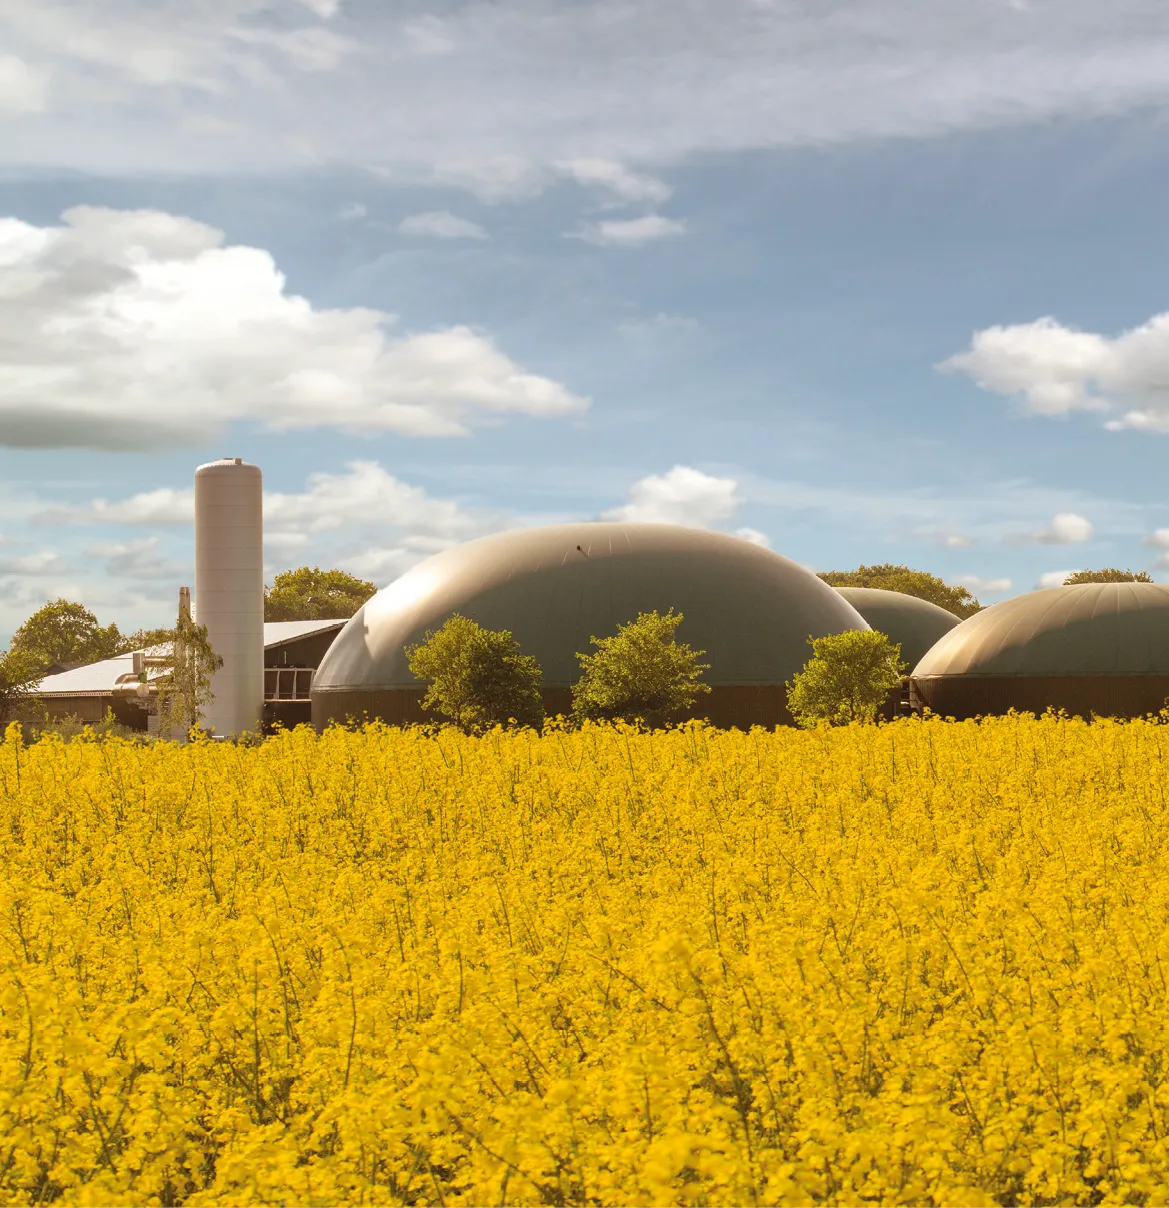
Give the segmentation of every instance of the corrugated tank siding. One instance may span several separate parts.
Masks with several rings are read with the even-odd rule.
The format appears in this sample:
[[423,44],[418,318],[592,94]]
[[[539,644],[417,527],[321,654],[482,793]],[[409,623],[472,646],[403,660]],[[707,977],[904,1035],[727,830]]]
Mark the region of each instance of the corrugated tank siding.
[[963,719],[984,715],[1001,715],[1012,709],[1022,712],[1042,713],[1049,708],[1066,710],[1070,715],[1082,716],[1136,717],[1158,712],[1169,697],[1169,675],[1126,676],[960,676],[912,677],[911,700],[915,709],[927,708],[941,716]]
[[[389,724],[433,723],[442,719],[435,714],[422,711],[423,688],[351,691],[312,692],[312,723],[319,731],[334,721],[343,723],[350,719],[380,720]],[[786,707],[786,688],[775,685],[733,685],[715,687],[697,702],[690,715],[705,718],[721,728],[748,729],[755,724],[770,728],[778,725],[792,725],[792,718]],[[553,687],[541,689],[546,711],[550,716],[571,713],[571,689]]]

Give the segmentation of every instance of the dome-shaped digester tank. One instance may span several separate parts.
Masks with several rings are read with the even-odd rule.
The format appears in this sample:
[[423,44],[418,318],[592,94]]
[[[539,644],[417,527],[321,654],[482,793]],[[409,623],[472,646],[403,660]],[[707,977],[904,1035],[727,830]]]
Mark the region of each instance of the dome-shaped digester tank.
[[607,637],[642,612],[675,610],[684,616],[677,639],[706,652],[701,661],[711,666],[703,678],[714,690],[698,699],[694,712],[723,725],[775,724],[789,720],[784,685],[812,656],[807,637],[869,627],[840,595],[802,567],[766,549],[728,535],[670,525],[583,523],[499,533],[443,552],[414,567],[367,602],[339,634],[314,676],[311,701],[314,725],[366,715],[394,722],[437,719],[418,708],[424,687],[409,672],[404,647],[418,642],[458,612],[491,629],[510,629],[524,652],[533,655],[542,667],[546,708],[553,714],[571,710],[571,686],[581,674],[576,654],[593,652],[590,636]]
[[262,475],[260,469],[239,459],[223,459],[200,466],[195,472],[195,620],[207,627],[209,643],[225,664],[211,678],[212,699],[205,712],[204,722],[220,736],[258,731],[262,720],[264,691]]
[[836,591],[856,609],[871,628],[887,635],[891,641],[900,645],[902,659],[909,668],[913,668],[938,640],[960,623],[960,618],[935,604],[901,593],[883,589],[859,587],[837,587]]
[[1048,708],[1063,709],[1077,716],[1139,716],[1160,710],[1169,694],[1169,586],[1130,582],[1080,585],[1036,591],[997,603],[970,617],[939,640],[913,670],[911,679],[913,702],[940,715],[962,718],[1004,713],[1011,709],[1040,713]]

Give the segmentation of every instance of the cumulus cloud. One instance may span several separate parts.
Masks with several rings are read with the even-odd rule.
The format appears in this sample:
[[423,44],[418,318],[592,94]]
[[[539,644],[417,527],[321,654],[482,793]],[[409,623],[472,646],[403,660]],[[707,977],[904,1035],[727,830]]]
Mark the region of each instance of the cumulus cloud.
[[0,575],[37,576],[69,572],[69,567],[55,550],[43,550],[36,553],[20,556],[0,558]]
[[556,165],[561,171],[583,185],[599,186],[613,195],[618,202],[643,202],[659,204],[669,199],[673,193],[672,187],[657,177],[633,171],[616,161],[602,158],[579,158],[560,162]]
[[35,69],[20,58],[9,54],[0,55],[0,114],[29,114],[36,113],[46,108],[49,89],[49,79],[46,72]]
[[1070,329],[1049,316],[1028,324],[992,327],[975,334],[969,350],[942,363],[941,369],[967,372],[982,388],[1008,396],[1019,396],[1033,414],[1057,417],[1080,411],[1113,413],[1105,426],[1111,429],[1131,428],[1163,433],[1169,431],[1169,313],[1161,313],[1134,329],[1114,337]]
[[667,474],[646,476],[633,484],[626,503],[603,513],[603,519],[642,523],[668,523],[707,528],[713,528],[733,518],[740,506],[736,479],[713,477],[690,467],[675,465]]
[[577,413],[588,405],[558,382],[527,372],[494,346],[489,337],[464,326],[394,338],[388,333],[395,317],[370,308],[320,309],[286,291],[284,278],[265,250],[223,244],[222,233],[197,221],[158,212],[77,207],[65,212],[63,226],[42,228],[14,219],[0,219],[0,442],[17,447],[151,448],[203,444],[234,420],[253,420],[275,430],[326,428],[434,436],[464,435],[472,425],[510,414],[544,417]]
[[681,235],[685,230],[685,223],[656,214],[651,214],[632,219],[617,219],[588,224],[571,236],[599,246],[614,247],[635,247],[667,237]]
[[977,596],[1002,594],[1010,590],[1012,586],[1012,580],[1004,577],[990,578],[968,574],[946,580],[951,585],[964,586]]
[[433,167],[433,179],[438,183],[466,189],[488,204],[529,199],[539,195],[545,187],[548,173],[527,157],[511,154],[493,156],[471,155],[455,160],[441,160]]
[[743,527],[736,530],[734,534],[742,539],[765,548],[770,548],[770,539],[768,535],[756,529],[749,527]]
[[487,232],[479,225],[469,220],[458,217],[445,210],[415,214],[404,218],[397,229],[403,234],[444,239],[467,239],[484,240],[488,238]]
[[126,542],[100,542],[86,549],[87,555],[104,559],[106,573],[114,578],[157,580],[174,579],[186,573],[189,568],[183,564],[166,557],[160,547],[159,537],[153,536]]
[[1085,543],[1093,537],[1094,527],[1089,520],[1074,513],[1059,513],[1053,517],[1049,525],[1029,535],[1026,540],[1045,545],[1064,545]]
[[1068,569],[1045,572],[1040,575],[1036,584],[1037,588],[1046,589],[1062,587],[1067,577],[1074,573],[1076,568]]

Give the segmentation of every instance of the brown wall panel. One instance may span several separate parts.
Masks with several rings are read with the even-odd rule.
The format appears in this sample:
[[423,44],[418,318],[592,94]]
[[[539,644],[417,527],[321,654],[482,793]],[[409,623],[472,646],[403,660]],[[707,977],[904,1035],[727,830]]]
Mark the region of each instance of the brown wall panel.
[[[420,706],[424,691],[420,688],[367,691],[314,692],[312,699],[312,723],[320,731],[332,721],[344,722],[349,718],[379,719],[389,724],[433,723],[442,720],[437,714],[424,712]],[[747,729],[754,725],[768,727],[792,724],[786,705],[786,689],[775,685],[732,685],[713,687],[711,693],[702,697],[690,712],[689,716],[706,718],[718,727]],[[564,687],[549,687],[541,690],[548,715],[571,713],[571,689]]]
[[1159,712],[1169,696],[1169,676],[1078,676],[1054,677],[974,676],[914,677],[912,681],[912,701],[916,709],[928,708],[940,716],[962,719],[985,715],[1001,715],[1013,708],[1020,712],[1042,713],[1049,708],[1066,710],[1070,715],[1085,717],[1092,716],[1134,717]]

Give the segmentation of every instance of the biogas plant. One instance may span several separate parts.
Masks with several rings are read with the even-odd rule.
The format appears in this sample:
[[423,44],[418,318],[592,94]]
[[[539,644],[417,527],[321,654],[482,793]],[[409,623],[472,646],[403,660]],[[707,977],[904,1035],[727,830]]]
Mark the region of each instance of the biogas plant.
[[[694,711],[721,727],[790,724],[785,688],[811,655],[807,640],[852,629],[878,629],[899,644],[912,671],[892,711],[922,709],[957,718],[1050,707],[1081,715],[1135,716],[1160,710],[1169,694],[1169,586],[1136,582],[1091,584],[1040,590],[992,605],[964,621],[926,601],[884,590],[830,587],[811,572],[781,555],[733,536],[676,525],[586,522],[509,531],[458,545],[421,562],[377,593],[350,619],[264,624],[262,471],[238,458],[223,458],[195,471],[195,580],[192,610],[224,664],[213,676],[205,723],[222,737],[310,719],[316,728],[361,717],[397,724],[435,720],[420,707],[425,687],[408,669],[405,650],[457,612],[491,629],[507,629],[542,668],[544,705],[550,715],[569,712],[580,652],[642,612],[675,610],[685,617],[679,637],[703,652],[709,692]],[[129,655],[45,678],[38,693],[52,712],[101,717],[109,706],[124,723],[146,730],[148,715],[133,691],[137,665]]]

